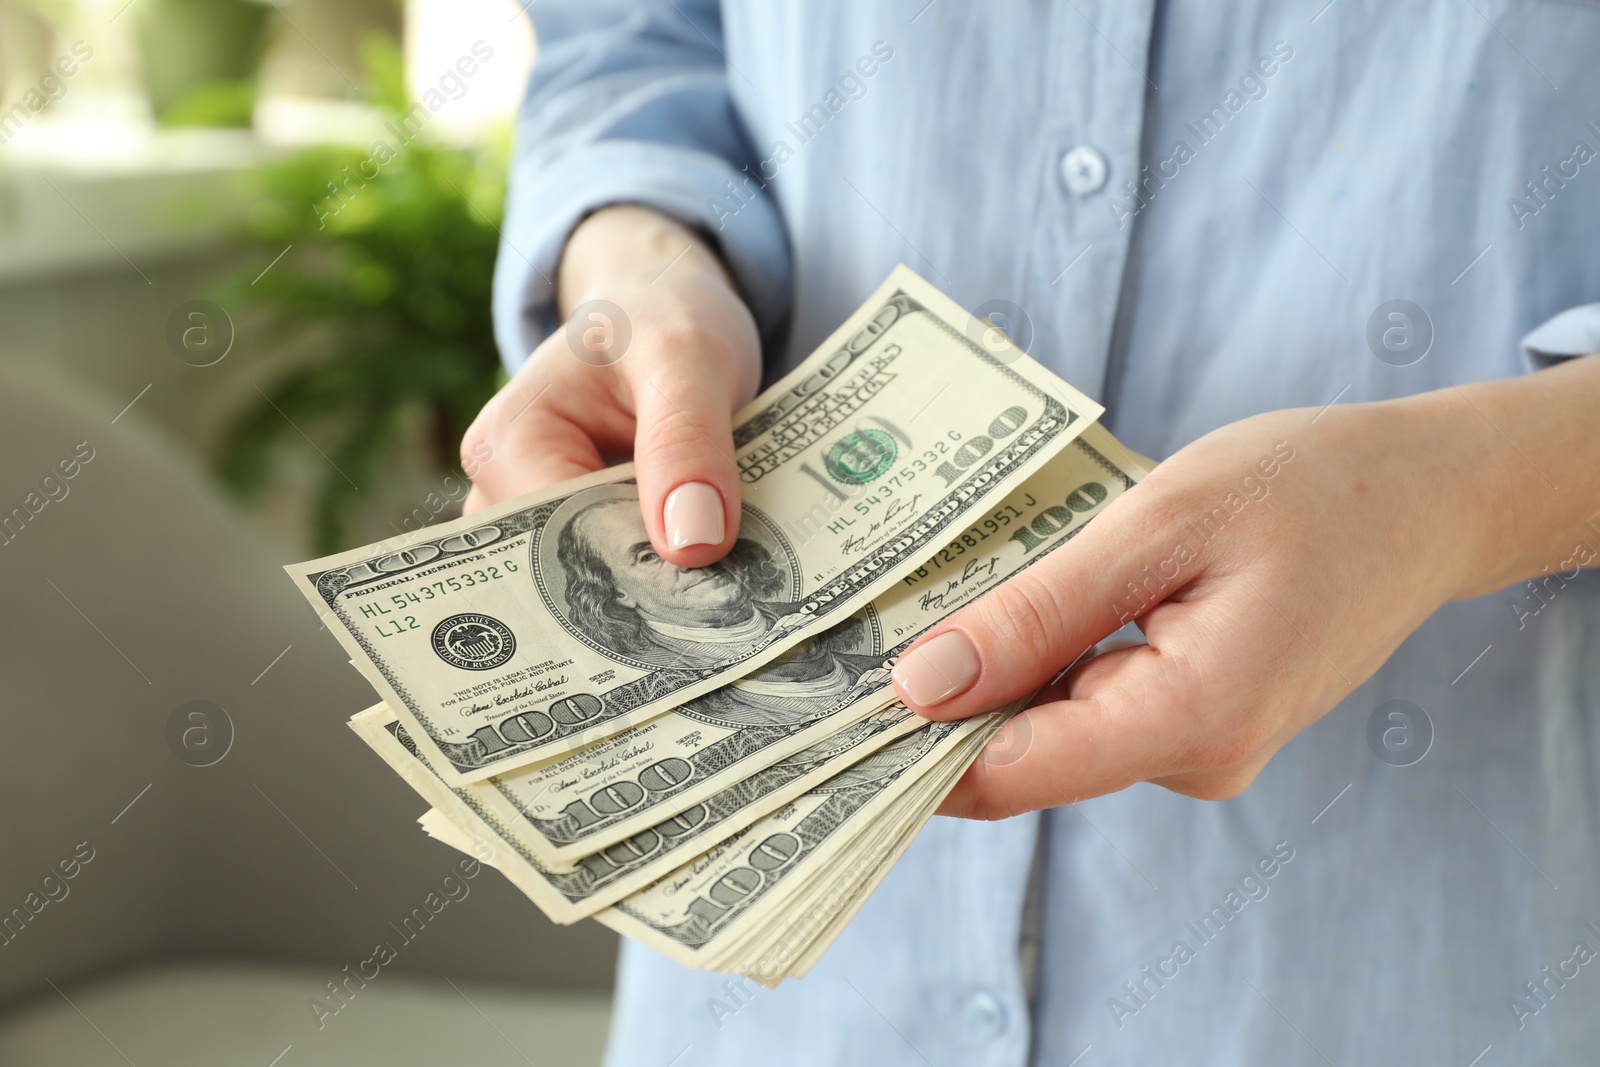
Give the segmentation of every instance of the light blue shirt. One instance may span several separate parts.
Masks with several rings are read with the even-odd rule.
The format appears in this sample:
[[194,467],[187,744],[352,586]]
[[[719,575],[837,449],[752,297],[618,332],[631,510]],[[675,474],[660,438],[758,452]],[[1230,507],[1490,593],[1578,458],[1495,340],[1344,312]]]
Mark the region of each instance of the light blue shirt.
[[[1369,401],[1528,372],[1538,361],[1600,350],[1600,5],[1552,0],[1361,0],[1155,4],[1151,0],[754,2],[541,0],[530,9],[542,47],[523,114],[496,290],[498,338],[512,367],[555,325],[549,285],[565,236],[588,211],[619,200],[655,205],[714,236],[763,326],[774,372],[806,354],[902,260],[971,309],[1002,300],[1030,353],[1108,406],[1110,426],[1130,447],[1161,458],[1226,422],[1273,409]],[[1150,786],[992,825],[935,818],[813,973],[774,992],[683,969],[634,944],[623,950],[611,1064],[1133,1065],[1592,1064],[1599,1060],[1600,936],[1600,586],[1592,571],[1537,596],[1521,587],[1443,609],[1341,705],[1283,749],[1243,797],[1206,804]],[[1018,953],[1028,872],[1037,850],[1041,865],[1037,982],[1031,1007]]]

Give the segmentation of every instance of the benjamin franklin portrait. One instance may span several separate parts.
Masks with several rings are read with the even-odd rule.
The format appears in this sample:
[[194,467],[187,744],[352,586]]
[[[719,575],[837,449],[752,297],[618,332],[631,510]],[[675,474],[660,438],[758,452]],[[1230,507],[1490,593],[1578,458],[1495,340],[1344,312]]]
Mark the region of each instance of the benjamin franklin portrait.
[[[570,628],[595,645],[625,660],[661,667],[722,665],[757,649],[772,632],[797,623],[798,570],[787,543],[760,514],[746,506],[740,539],[722,561],[704,568],[682,569],[661,558],[647,538],[634,486],[611,484],[579,492],[550,517],[539,551],[546,596]],[[830,713],[889,680],[875,623],[869,608],[824,633],[804,641],[746,677],[696,699],[679,709],[685,715],[722,727],[799,725]]]
[[538,554],[547,600],[572,630],[590,643],[623,659],[655,666],[709,666],[731,662],[765,644],[764,639],[793,612],[799,583],[785,542],[764,523],[745,514],[747,530],[724,559],[705,568],[680,568],[664,560],[650,543],[643,524],[635,486],[611,484],[582,491],[563,504],[547,523]]

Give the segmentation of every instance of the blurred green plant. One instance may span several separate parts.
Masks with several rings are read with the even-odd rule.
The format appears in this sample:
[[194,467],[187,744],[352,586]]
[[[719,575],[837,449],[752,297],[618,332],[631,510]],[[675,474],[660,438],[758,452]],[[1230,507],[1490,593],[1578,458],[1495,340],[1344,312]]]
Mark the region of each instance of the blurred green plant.
[[308,452],[308,434],[325,456],[313,506],[313,540],[319,552],[340,550],[361,501],[391,474],[388,461],[419,423],[441,471],[455,466],[460,435],[503,379],[492,334],[490,298],[507,163],[506,142],[471,148],[446,146],[426,137],[426,111],[412,111],[410,126],[401,119],[413,105],[407,99],[400,53],[388,38],[373,38],[363,47],[373,102],[388,118],[387,131],[369,150],[317,146],[266,167],[257,178],[261,199],[251,212],[251,235],[265,260],[290,250],[257,280],[242,273],[217,296],[220,303],[268,321],[269,336],[286,344],[304,343],[318,354],[265,389],[261,400],[242,411],[225,435],[219,458],[220,478],[239,496],[250,497],[280,477],[286,459]]

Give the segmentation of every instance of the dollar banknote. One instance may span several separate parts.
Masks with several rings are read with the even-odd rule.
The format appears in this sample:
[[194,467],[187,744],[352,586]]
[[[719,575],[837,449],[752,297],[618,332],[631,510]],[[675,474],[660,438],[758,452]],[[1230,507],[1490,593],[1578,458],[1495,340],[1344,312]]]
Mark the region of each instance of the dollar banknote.
[[[878,780],[892,787],[850,813],[849,824],[835,826],[827,852],[814,848],[806,857],[810,865],[789,875],[779,896],[777,876],[766,878],[773,894],[754,899],[706,943],[687,948],[669,937],[654,944],[695,967],[742,972],[772,987],[786,977],[803,975],[843,930],[1005,718],[1003,714],[970,721],[959,738],[951,739],[957,724],[947,724],[936,730],[924,723],[916,732],[940,736],[932,749],[925,740],[912,747],[916,754],[933,757],[912,763],[900,780],[874,770]],[[716,849],[635,894],[641,906],[673,891],[673,887],[711,883],[713,896],[721,887],[729,899],[753,890],[750,875],[741,876],[741,854],[735,846],[750,835],[742,835],[727,848]],[[486,845],[482,833],[432,807],[417,820],[428,835],[493,867],[504,863],[506,853]],[[768,833],[742,863],[770,872],[772,858],[788,848]],[[637,905],[628,900],[598,918],[619,930],[639,938],[643,932],[633,925]],[[821,794],[838,787],[858,790],[861,783],[847,767],[838,781],[812,791]],[[818,805],[798,825],[813,830]],[[697,878],[706,868],[719,872],[717,883]]]
[[535,854],[553,863],[588,855],[630,837],[817,742],[895,699],[889,671],[896,657],[921,634],[959,608],[1067,542],[1147,473],[1148,462],[1127,452],[1108,432],[1095,424],[997,504],[957,531],[917,568],[844,623],[809,638],[753,674],[567,756],[487,780],[480,799],[501,821],[518,826]]
[[555,922],[572,923],[659,879],[759,818],[892,741],[920,728],[924,721],[902,705],[887,707],[730,787],[657,826],[644,829],[627,840],[571,862],[547,862],[529,848],[527,831],[518,822],[503,822],[482,803],[482,784],[449,787],[438,775],[395,715],[382,703],[351,718],[349,726],[438,813],[423,824],[429,834],[499,869]]
[[830,861],[824,874],[797,882],[789,896],[758,909],[746,925],[748,929],[719,952],[711,969],[744,973],[774,988],[785,977],[801,977],[842,931],[904,852],[966,769],[978,757],[1001,722],[993,719],[940,756],[933,764],[919,768],[915,785],[874,815]]
[[673,568],[654,553],[645,535],[631,466],[614,468],[383,543],[285,568],[449,785],[478,781],[570,753],[752,673],[798,643],[847,619],[994,509],[1003,497],[1070,443],[1103,410],[1004,341],[973,341],[969,314],[903,266],[806,361],[736,416],[733,460],[741,475],[743,506],[738,542],[723,562],[695,570]]
[[929,723],[855,764],[681,868],[596,915],[595,919],[689,966],[714,970],[737,969],[771,984],[784,977],[790,964],[831,927],[831,915],[853,913],[896,846],[916,832],[907,820],[932,810],[928,802],[947,790],[1007,717],[1026,702],[1019,702],[1005,710],[960,721]]

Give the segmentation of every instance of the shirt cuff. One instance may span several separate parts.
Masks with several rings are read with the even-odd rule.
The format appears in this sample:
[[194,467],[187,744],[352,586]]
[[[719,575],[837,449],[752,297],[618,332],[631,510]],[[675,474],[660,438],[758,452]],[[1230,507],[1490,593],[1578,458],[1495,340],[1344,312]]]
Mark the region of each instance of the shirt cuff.
[[533,349],[562,323],[555,302],[554,281],[563,248],[573,229],[588,215],[609,204],[630,203],[651,207],[705,233],[717,242],[725,264],[738,283],[764,337],[773,339],[787,314],[792,290],[792,269],[786,232],[779,212],[754,179],[715,155],[659,142],[603,140],[574,147],[553,160],[529,160],[514,166],[494,281],[495,336],[506,368],[514,374]]
[[1600,352],[1600,303],[1592,303],[1567,309],[1547,320],[1524,336],[1521,343],[1527,360],[1534,370],[1546,367],[1562,359],[1578,357]]

